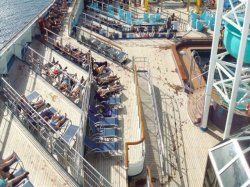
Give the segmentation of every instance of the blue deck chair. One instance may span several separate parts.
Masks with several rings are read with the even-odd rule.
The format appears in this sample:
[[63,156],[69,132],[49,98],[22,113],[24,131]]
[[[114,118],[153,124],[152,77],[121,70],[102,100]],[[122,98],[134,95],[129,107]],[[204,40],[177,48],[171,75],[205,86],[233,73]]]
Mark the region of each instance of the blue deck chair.
[[146,11],[143,16],[144,20],[144,21],[149,22],[149,15]]
[[135,22],[136,25],[142,25],[143,24],[143,20],[141,19],[137,19]]
[[40,98],[40,94],[36,91],[34,91],[32,92],[26,96],[25,96],[28,101],[31,102],[38,98],[39,96]]
[[123,9],[118,9],[118,15],[120,19],[124,19],[125,17],[125,13]]
[[95,116],[91,113],[88,113],[88,118],[90,123],[94,123],[97,126],[107,127],[110,126],[118,127],[118,122],[119,122],[117,117],[105,117],[99,118]]
[[70,143],[70,142],[76,135],[79,129],[79,126],[71,125],[70,125],[62,135],[62,139],[68,143]]
[[26,178],[24,179],[17,185],[14,187],[34,187],[34,186],[30,181],[30,180]]
[[118,150],[118,142],[98,142],[98,143],[92,140],[88,137],[86,136],[84,140],[84,144],[90,149],[95,152],[106,153],[110,153],[119,151]]
[[116,108],[111,108],[107,105],[105,105],[101,106],[105,109],[101,109],[103,110],[102,113],[99,113],[98,109],[96,109],[98,108],[92,105],[90,105],[89,108],[89,112],[90,112],[96,116],[105,117],[117,117],[118,115],[118,109]]
[[[114,128],[118,127],[118,118],[112,118],[108,119],[102,118],[102,120],[98,120],[94,121],[93,118],[89,117],[88,118],[88,122],[97,127],[100,127],[105,128],[110,127]],[[94,119],[96,119],[95,117]]]
[[104,98],[100,96],[97,94],[95,96],[95,100],[96,98],[100,103],[110,105],[117,105],[121,104],[121,100],[120,96],[115,96],[117,95],[106,98]]
[[200,32],[204,29],[203,23],[202,25],[202,21],[198,20],[196,22],[196,29],[199,33]]
[[118,135],[118,129],[116,128],[98,128],[92,123],[88,123],[89,126],[92,133],[92,136],[96,138],[100,138],[101,137],[106,138],[111,137],[109,138],[113,137],[117,137]]
[[155,15],[150,15],[149,18],[149,23],[151,24],[155,24],[156,20],[156,19]]
[[161,18],[161,14],[159,13],[158,12],[155,16],[156,20],[156,22],[159,22]]

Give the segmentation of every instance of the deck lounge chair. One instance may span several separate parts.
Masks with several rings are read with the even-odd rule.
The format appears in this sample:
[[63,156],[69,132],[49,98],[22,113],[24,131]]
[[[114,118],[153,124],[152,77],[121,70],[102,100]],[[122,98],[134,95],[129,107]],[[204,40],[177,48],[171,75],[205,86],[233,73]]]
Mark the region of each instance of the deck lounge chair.
[[105,98],[102,97],[97,94],[95,95],[95,99],[96,99],[102,104],[113,105],[117,105],[121,104],[121,100],[120,96],[114,95],[113,97],[113,95],[109,97]]
[[92,123],[90,123],[88,124],[92,133],[92,136],[96,138],[101,138],[116,137],[118,136],[118,129],[116,128],[98,128]]
[[74,138],[77,133],[79,129],[79,126],[71,125],[70,125],[62,135],[62,139],[68,143],[69,144],[73,138]]
[[26,178],[24,179],[17,185],[14,187],[34,187],[34,186],[30,181],[30,180]]
[[89,112],[90,112],[96,116],[99,117],[117,117],[118,115],[118,109],[116,108],[111,108],[107,105],[100,105],[104,108],[102,110],[104,111],[101,113],[99,112],[97,107],[95,106],[90,105],[89,108]]
[[90,116],[89,114],[88,117],[89,123],[91,123],[95,125],[95,126],[108,127],[118,127],[118,118],[110,118],[106,117],[102,118],[98,118],[93,115],[92,116],[89,112]]
[[90,149],[94,152],[107,153],[117,152],[118,150],[118,142],[96,142],[88,137],[86,136],[84,140],[84,144]]
[[26,96],[26,99],[30,102],[31,102],[40,97],[40,94],[36,91],[34,91],[32,92]]

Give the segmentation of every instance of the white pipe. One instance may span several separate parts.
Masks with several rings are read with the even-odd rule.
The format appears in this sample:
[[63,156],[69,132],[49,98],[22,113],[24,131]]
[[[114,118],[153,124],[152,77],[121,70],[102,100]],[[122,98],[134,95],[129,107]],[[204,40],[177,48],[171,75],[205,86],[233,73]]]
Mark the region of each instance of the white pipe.
[[237,62],[236,70],[235,74],[235,78],[233,82],[233,86],[231,98],[228,111],[228,115],[227,117],[225,130],[223,139],[229,138],[230,134],[234,112],[236,101],[237,93],[240,81],[240,76],[242,68],[244,57],[246,47],[247,39],[249,31],[250,15],[250,4],[249,0],[246,4],[245,14],[244,21],[243,25],[241,38],[240,45]]
[[223,9],[224,0],[219,0],[221,1],[217,1],[217,8],[215,18],[215,30],[213,34],[213,40],[212,45],[211,56],[209,64],[209,70],[207,82],[205,98],[203,113],[202,122],[200,127],[202,131],[207,129],[207,123],[209,111],[210,104],[211,98],[212,89],[214,80],[214,72],[215,72],[217,56],[218,46],[220,35],[220,31],[222,19]]

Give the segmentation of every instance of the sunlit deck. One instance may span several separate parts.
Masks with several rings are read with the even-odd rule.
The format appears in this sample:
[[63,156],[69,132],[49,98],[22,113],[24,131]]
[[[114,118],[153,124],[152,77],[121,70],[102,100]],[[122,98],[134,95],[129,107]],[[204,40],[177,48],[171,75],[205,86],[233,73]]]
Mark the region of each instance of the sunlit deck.
[[178,75],[172,52],[169,48],[172,43],[167,40],[162,39],[160,40],[144,40],[142,44],[139,40],[121,41],[117,42],[129,53],[129,57],[136,56],[140,57],[144,56],[148,59],[152,77],[153,84],[155,88],[156,97],[160,116],[160,122],[162,126],[162,131],[164,139],[164,144],[166,148],[168,157],[167,157],[169,176],[169,182],[165,182],[170,186],[202,186],[208,149],[222,140],[222,133],[212,125],[207,126],[209,129],[207,133],[201,132],[199,128],[192,124],[189,118],[187,108],[187,95],[182,88],[182,84]]

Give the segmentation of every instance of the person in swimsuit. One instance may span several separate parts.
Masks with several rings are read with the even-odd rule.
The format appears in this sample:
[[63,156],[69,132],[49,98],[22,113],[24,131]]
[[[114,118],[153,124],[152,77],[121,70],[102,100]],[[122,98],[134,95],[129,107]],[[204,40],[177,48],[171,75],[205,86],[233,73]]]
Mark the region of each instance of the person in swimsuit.
[[79,95],[82,88],[85,83],[84,80],[84,78],[83,75],[80,81],[81,82],[77,82],[72,90],[70,94],[70,98],[71,96],[74,100],[75,99],[79,98]]
[[67,76],[65,76],[62,81],[62,82],[59,86],[59,90],[62,91],[68,91],[70,87],[70,78]]
[[50,121],[49,123],[49,118],[46,116],[44,118],[47,123],[48,121],[50,126],[56,130],[58,130],[67,119],[67,115],[66,112],[64,116],[62,116],[59,114],[57,114],[53,115]]
[[114,93],[119,91],[123,88],[119,85],[116,84],[114,85],[104,89],[102,88],[98,88],[97,90],[97,94],[102,97],[104,97],[108,95],[106,94]]
[[98,85],[103,85],[111,83],[117,80],[119,80],[119,79],[116,75],[114,76],[110,76],[103,78],[96,77],[96,81]]

